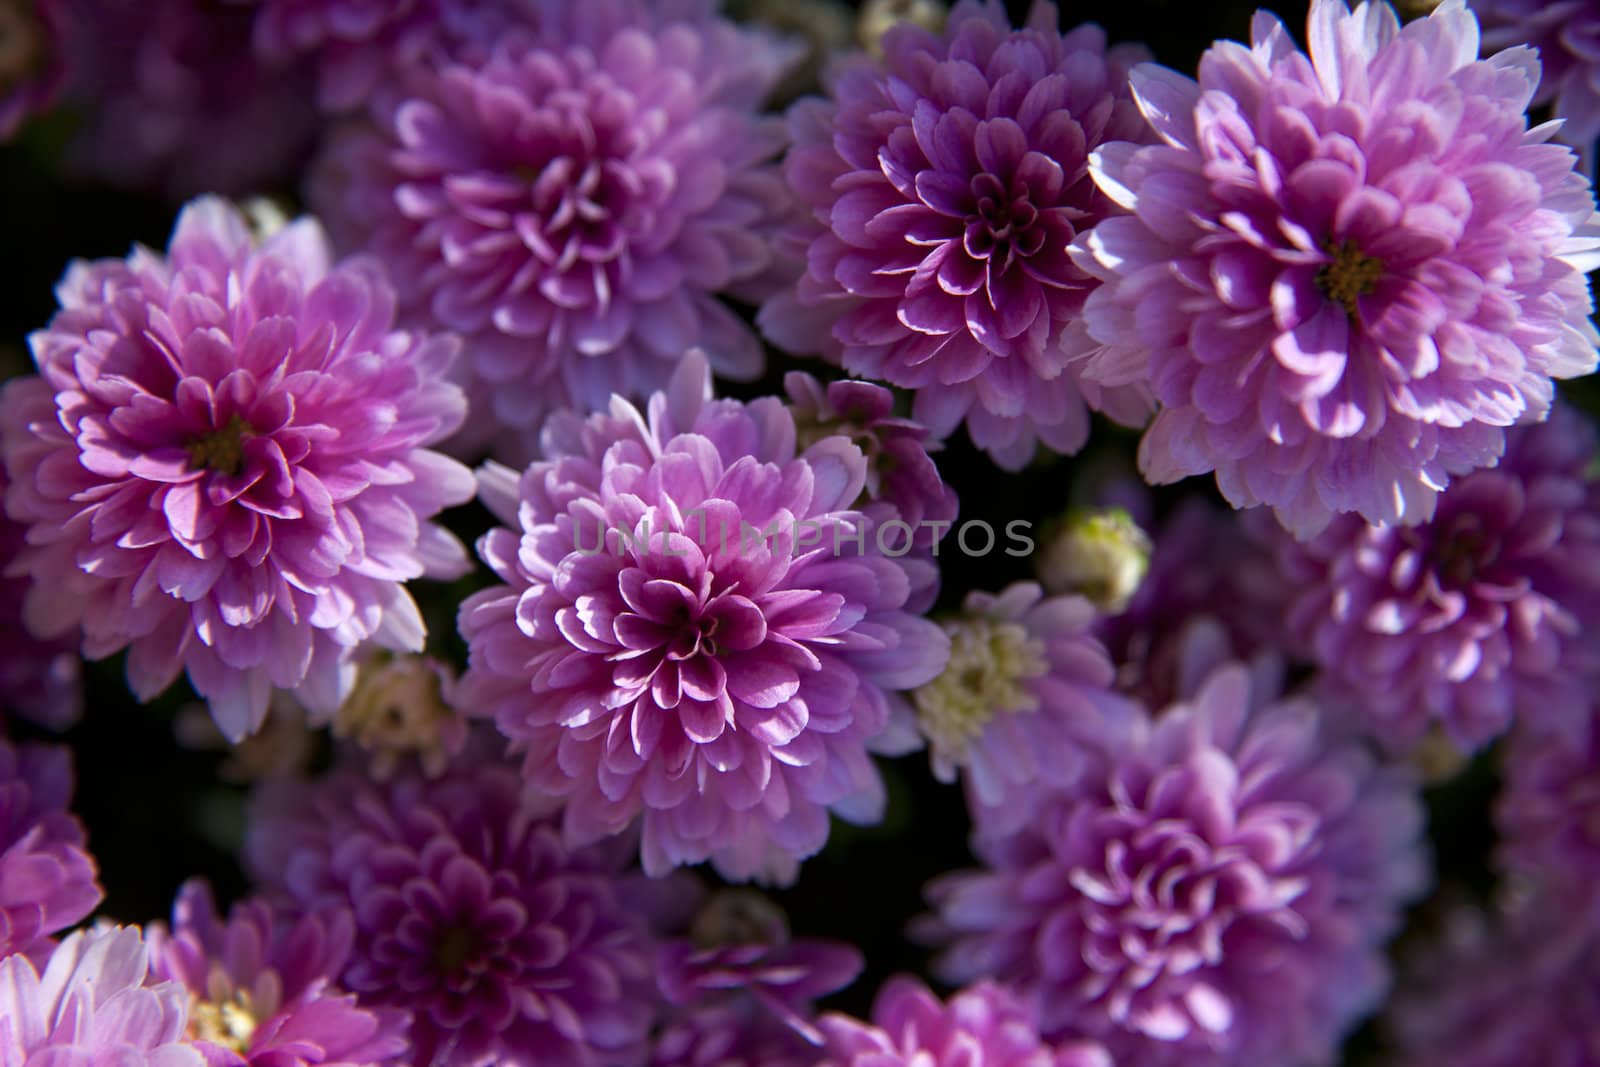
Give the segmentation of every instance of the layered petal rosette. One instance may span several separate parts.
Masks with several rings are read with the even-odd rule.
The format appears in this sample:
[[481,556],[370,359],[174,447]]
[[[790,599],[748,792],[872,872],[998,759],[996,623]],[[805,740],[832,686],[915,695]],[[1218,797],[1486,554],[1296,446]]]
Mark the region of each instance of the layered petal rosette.
[[1600,4],[1592,0],[1469,0],[1469,5],[1482,23],[1484,51],[1494,51],[1525,44],[1537,48],[1543,71],[1534,105],[1552,105],[1554,117],[1565,122],[1557,137],[1580,151],[1586,170],[1593,172],[1597,140],[1600,136]]
[[1423,888],[1422,811],[1414,782],[1398,768],[1381,766],[1359,742],[1340,737],[1305,700],[1277,700],[1239,664],[1217,668],[1196,694],[1112,741],[1099,768],[1065,789],[1040,790],[1030,816],[1015,833],[976,833],[973,847],[988,869],[944,877],[929,888],[940,913],[930,930],[951,942],[938,970],[950,982],[992,976],[1015,986],[1038,1006],[1046,1037],[1080,1036],[1105,1042],[1119,1062],[1161,1067],[1331,1062],[1339,1040],[1387,991],[1383,943],[1398,928],[1402,908]]
[[330,715],[353,679],[352,651],[365,640],[418,651],[425,629],[404,582],[422,576],[455,576],[467,568],[461,545],[432,520],[441,509],[471,497],[470,472],[426,447],[452,433],[464,417],[464,397],[444,376],[457,348],[455,339],[393,330],[393,294],[376,263],[333,263],[318,224],[302,219],[257,246],[241,215],[223,202],[204,198],[183,211],[166,256],[139,248],[125,261],[77,262],[57,290],[63,309],[31,339],[39,374],[8,384],[0,402],[0,436],[10,479],[6,510],[29,531],[10,573],[32,575],[25,620],[43,637],[82,625],[84,654],[97,659],[128,648],[127,677],[139,699],[152,699],[185,670],[225,734],[236,741],[261,724],[273,686],[296,690],[304,705]]
[[1091,602],[1080,596],[1046,597],[1038,584],[1021,581],[996,594],[969,592],[958,615],[942,623],[952,645],[946,670],[912,694],[919,728],[927,739],[935,775],[947,783],[962,777],[973,816],[984,823],[1016,827],[1028,814],[1030,794],[1053,784],[1070,783],[1086,769],[1086,748],[1094,748],[1107,720],[1125,719],[1133,710],[1112,692],[1116,671],[1105,648],[1092,632],[1099,616]]
[[91,913],[102,898],[95,861],[86,849],[83,825],[67,810],[74,784],[70,752],[64,748],[36,745],[13,745],[0,738],[0,959],[14,953],[49,954],[50,936],[77,924]]
[[1370,526],[1354,516],[1343,516],[1304,545],[1284,537],[1281,563],[1286,585],[1296,590],[1287,617],[1288,631],[1318,664],[1373,733],[1397,748],[1411,745],[1436,723],[1455,746],[1471,751],[1507,729],[1519,713],[1547,720],[1587,706],[1587,695],[1600,673],[1600,650],[1591,639],[1600,620],[1600,483],[1595,479],[1596,434],[1588,419],[1568,409],[1557,409],[1548,422],[1508,433],[1508,453],[1497,468],[1469,473],[1440,495],[1432,520],[1414,527]]
[[138,928],[106,926],[68,936],[49,956],[41,971],[23,953],[0,959],[0,1062],[10,1067],[209,1067],[202,1052],[186,1040],[188,993],[177,981],[147,983],[148,953]]
[[488,758],[432,781],[410,772],[378,785],[350,766],[318,782],[274,783],[259,795],[246,847],[247,863],[272,895],[293,910],[348,909],[355,918],[354,941],[337,980],[365,1008],[383,1007],[411,1012],[409,1063],[478,1067],[591,1067],[638,1062],[655,1012],[650,933],[626,896],[626,849],[567,850],[547,803],[530,801],[514,768]]
[[153,979],[180,982],[190,995],[189,1034],[211,1067],[312,1067],[316,1065],[373,1065],[400,1062],[410,1049],[405,1038],[409,1018],[403,1010],[363,1008],[334,982],[351,950],[355,923],[346,910],[289,919],[262,900],[248,900],[235,905],[227,917],[219,916],[210,888],[194,879],[181,888],[173,908],[171,928],[153,922],[146,930]]
[[796,288],[772,299],[759,318],[767,337],[788,350],[821,354],[856,374],[916,390],[913,415],[941,439],[965,422],[972,440],[1008,470],[1026,465],[1040,441],[1060,451],[1075,452],[1087,439],[1089,406],[1135,421],[1145,415],[1143,393],[1084,384],[1068,358],[1089,343],[1074,324],[1096,279],[1072,263],[1066,250],[1077,234],[1117,209],[1088,176],[1089,151],[1106,140],[1141,140],[1147,129],[1128,92],[1127,68],[1148,54],[1140,48],[1107,48],[1104,32],[1089,24],[1062,36],[1053,3],[1035,2],[1025,29],[1013,30],[997,0],[962,0],[939,35],[907,22],[884,34],[882,66],[864,56],[839,64],[828,99],[802,99],[788,114],[794,147],[784,165],[787,182],[813,215],[787,235],[806,272]]
[[769,233],[792,209],[773,159],[784,146],[782,123],[756,113],[795,50],[716,16],[712,0],[651,4],[641,0],[537,0],[529,5],[538,33],[517,28],[410,66],[378,95],[371,121],[331,143],[312,182],[313,199],[340,234],[382,256],[395,272],[408,313],[420,321],[438,322],[471,337],[464,372],[485,422],[462,446],[492,443],[499,455],[525,460],[535,449],[542,417],[558,407],[600,410],[613,392],[636,398],[662,386],[688,345],[705,345],[722,374],[745,380],[760,374],[764,356],[755,334],[718,297],[759,300],[776,274]]
[[1048,1044],[1038,1033],[1035,1014],[1025,1000],[1005,987],[985,981],[961,990],[944,1003],[916,979],[901,975],[883,986],[876,999],[870,1024],[834,1013],[820,1021],[827,1037],[823,1067],[1085,1067],[1113,1067],[1113,1060],[1105,1048],[1087,1040]]
[[481,477],[485,502],[509,525],[483,537],[478,550],[503,583],[468,598],[459,619],[471,656],[462,703],[494,714],[497,727],[525,751],[524,773],[535,788],[566,798],[566,837],[575,844],[617,833],[643,816],[643,865],[652,875],[710,858],[727,878],[787,881],[827,839],[829,811],[868,823],[881,817],[885,794],[868,749],[903,743],[910,709],[898,692],[926,682],[942,668],[949,644],[938,627],[904,610],[908,595],[928,582],[927,561],[885,554],[900,543],[855,507],[865,484],[866,457],[847,437],[827,437],[797,454],[794,420],[779,400],[713,401],[705,360],[691,353],[666,391],[651,398],[647,415],[616,399],[609,414],[553,419],[544,434],[546,460],[531,464],[520,480],[492,464]]
[[1222,41],[1204,55],[1197,83],[1159,66],[1133,72],[1134,93],[1163,141],[1156,146],[1107,145],[1095,154],[1095,181],[1132,216],[1109,220],[1080,239],[1073,258],[1104,281],[1086,304],[1089,331],[1109,348],[1086,358],[1083,374],[1106,384],[1145,383],[1162,407],[1140,445],[1141,470],[1156,483],[1215,470],[1218,487],[1236,508],[1268,504],[1297,536],[1313,535],[1339,513],[1354,512],[1377,524],[1426,520],[1449,479],[1496,461],[1508,426],[1546,417],[1554,379],[1588,374],[1597,364],[1586,271],[1600,264],[1600,234],[1591,187],[1549,124],[1529,130],[1525,113],[1540,75],[1533,51],[1514,47],[1480,62],[1478,24],[1459,0],[1449,0],[1403,28],[1388,4],[1314,0],[1310,15],[1310,57],[1298,51],[1282,24],[1265,12],[1255,17],[1251,47]]

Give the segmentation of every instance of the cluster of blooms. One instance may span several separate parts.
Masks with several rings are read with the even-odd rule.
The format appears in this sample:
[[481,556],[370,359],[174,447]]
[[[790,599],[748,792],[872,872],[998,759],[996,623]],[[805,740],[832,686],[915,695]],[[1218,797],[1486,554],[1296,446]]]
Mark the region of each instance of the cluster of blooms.
[[[1493,909],[1464,908],[1408,962],[1384,1024],[1399,1064],[1590,1063],[1600,994],[1600,433],[1554,385],[1600,363],[1587,271],[1600,266],[1600,219],[1587,171],[1600,130],[1600,11],[1589,1],[1447,0],[1406,24],[1388,4],[1311,0],[1306,51],[1265,12],[1246,43],[1215,42],[1190,79],[1035,0],[1017,26],[998,0],[866,5],[859,51],[814,46],[705,0],[0,0],[0,139],[60,98],[80,119],[59,146],[66,171],[185,198],[166,248],[71,264],[30,344],[33,368],[0,391],[0,1066],[4,1067],[1016,1067],[1287,1067],[1324,1063],[1389,994],[1388,944],[1432,882],[1418,762],[1500,746]],[[114,657],[139,703],[192,690],[209,719],[179,719],[180,737],[231,750],[225,774],[250,786],[239,853],[251,890],[224,910],[203,878],[183,883],[167,923],[85,925],[102,901],[66,747],[23,739],[79,720],[82,663]],[[898,770],[962,789],[975,866],[934,878],[914,927],[950,997],[903,973],[883,983],[867,1019],[818,1008],[872,963],[850,944],[797,936],[771,899],[707,881],[792,887],[841,821],[883,823],[891,796],[880,759],[926,752]],[[1147,482],[1211,473],[1225,501],[1073,485],[1032,562],[1040,581],[971,582],[957,523],[962,469],[1063,473],[1098,416],[1136,428]],[[222,198],[302,180],[314,218]],[[765,375],[774,348],[854,376]],[[773,111],[809,69],[822,90]],[[716,379],[763,383],[733,398]]]

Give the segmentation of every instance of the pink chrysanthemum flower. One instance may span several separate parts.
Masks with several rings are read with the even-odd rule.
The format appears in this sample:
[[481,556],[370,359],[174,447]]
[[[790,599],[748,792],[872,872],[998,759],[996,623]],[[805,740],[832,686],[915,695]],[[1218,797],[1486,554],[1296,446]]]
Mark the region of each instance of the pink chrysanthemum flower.
[[882,987],[875,1000],[871,1024],[834,1013],[820,1020],[827,1037],[826,1056],[819,1067],[1077,1067],[1113,1067],[1112,1057],[1102,1046],[1085,1040],[1048,1044],[1038,1033],[1035,1014],[1024,1000],[1003,986],[984,981],[960,991],[944,1003],[913,977],[896,977]]
[[1455,745],[1471,751],[1505,730],[1519,713],[1545,718],[1585,705],[1588,689],[1600,672],[1600,652],[1591,639],[1600,621],[1600,485],[1592,471],[1597,456],[1595,427],[1574,411],[1558,407],[1547,423],[1515,429],[1507,435],[1507,454],[1498,467],[1461,477],[1440,496],[1432,520],[1414,527],[1370,526],[1355,516],[1342,516],[1311,541],[1299,544],[1282,534],[1284,584],[1294,590],[1286,627],[1336,686],[1354,696],[1350,703],[1373,733],[1396,748],[1412,745],[1436,722]]
[[1600,4],[1594,0],[1468,0],[1483,26],[1483,47],[1486,53],[1523,44],[1537,47],[1543,71],[1534,105],[1553,105],[1554,117],[1565,122],[1557,137],[1580,151],[1586,170],[1593,171],[1597,141],[1600,137]]
[[1219,42],[1202,59],[1197,83],[1164,68],[1144,65],[1133,72],[1134,93],[1164,142],[1155,146],[1109,145],[1095,153],[1095,180],[1132,216],[1108,220],[1078,242],[1074,259],[1105,281],[1087,303],[1088,330],[1109,348],[1087,359],[1082,373],[1105,384],[1146,383],[1162,405],[1140,448],[1141,468],[1150,481],[1167,482],[1210,471],[1235,507],[1268,504],[1297,536],[1310,536],[1344,511],[1387,523],[1424,521],[1451,477],[1494,463],[1509,425],[1546,417],[1554,379],[1587,374],[1597,366],[1591,298],[1584,272],[1600,264],[1600,234],[1591,187],[1549,125],[1529,130],[1525,112],[1540,74],[1533,52],[1514,48],[1479,62],[1477,21],[1455,0],[1403,28],[1388,4],[1313,0],[1308,58],[1271,14],[1257,14],[1250,46]]
[[148,954],[138,928],[103,927],[70,935],[51,953],[42,973],[21,953],[0,960],[0,1061],[9,1067],[209,1067],[203,1053],[186,1041],[188,995],[179,983],[170,981],[146,986]]
[[1092,633],[1098,618],[1095,607],[1081,596],[1046,597],[1038,584],[1021,581],[996,594],[969,592],[958,615],[942,623],[952,649],[943,673],[913,693],[918,727],[927,740],[936,777],[950,783],[962,777],[974,816],[989,826],[1015,828],[1027,814],[1027,794],[1054,785],[1069,784],[1086,769],[1086,747],[1093,748],[1107,718],[1126,718],[1132,710],[1111,692],[1116,672],[1103,644]]
[[0,738],[0,959],[13,953],[49,954],[50,936],[76,924],[88,916],[102,899],[95,861],[86,850],[82,824],[67,810],[74,784],[70,753],[66,748],[32,745],[14,746]]
[[1499,867],[1572,915],[1588,914],[1600,926],[1600,903],[1594,888],[1600,877],[1600,707],[1591,694],[1576,721],[1540,729],[1524,725],[1510,735],[1501,749],[1503,787],[1497,799],[1495,818],[1499,844],[1496,857]]
[[1086,386],[1068,366],[1069,355],[1090,344],[1073,326],[1096,280],[1072,263],[1066,249],[1076,234],[1116,209],[1088,177],[1088,151],[1105,140],[1139,140],[1147,130],[1128,93],[1127,69],[1148,54],[1138,47],[1107,50],[1104,32],[1089,24],[1062,36],[1053,3],[1035,2],[1025,28],[1013,31],[999,2],[966,0],[953,10],[942,35],[905,23],[884,35],[882,67],[863,56],[838,68],[830,99],[804,99],[789,112],[794,147],[784,166],[789,186],[815,215],[791,236],[806,270],[798,288],[767,303],[759,319],[767,336],[788,350],[822,354],[856,374],[917,390],[913,415],[942,438],[965,422],[972,440],[1010,470],[1026,465],[1040,441],[1060,451],[1075,452],[1088,437],[1088,405],[1136,422],[1147,410],[1140,392]]
[[237,903],[226,919],[218,914],[210,889],[202,881],[189,881],[180,890],[173,909],[171,930],[156,922],[146,929],[153,979],[179,982],[189,991],[189,1035],[211,1067],[303,1067],[397,1063],[409,1050],[405,1035],[408,1020],[404,1011],[358,1007],[355,997],[338,989],[333,980],[343,967],[353,941],[354,922],[348,912],[334,911],[325,916],[304,916],[292,922],[261,901]]
[[628,897],[626,848],[567,849],[547,802],[530,799],[514,769],[490,757],[431,781],[409,772],[381,785],[349,766],[318,782],[272,782],[258,797],[245,847],[247,864],[268,890],[293,909],[313,914],[329,908],[348,908],[355,917],[355,940],[338,980],[365,1007],[385,1006],[411,1012],[411,1063],[472,1067],[595,1067],[639,1061],[658,1000],[649,972],[654,949],[644,919]]
[[420,576],[454,576],[467,568],[460,543],[431,520],[441,509],[471,497],[470,472],[426,447],[453,432],[464,416],[463,396],[443,378],[457,347],[453,338],[393,331],[393,293],[374,262],[333,263],[318,224],[300,220],[257,246],[240,214],[223,202],[205,198],[184,209],[166,256],[139,248],[125,261],[77,262],[57,291],[63,310],[31,339],[39,375],[8,383],[0,401],[0,435],[10,479],[5,506],[14,519],[27,525],[29,544],[10,569],[34,577],[26,605],[28,623],[46,637],[82,625],[85,655],[97,659],[128,648],[128,680],[140,699],[152,699],[185,670],[226,735],[237,741],[260,725],[273,686],[296,689],[306,706],[331,715],[353,676],[352,651],[365,640],[417,651],[425,629],[404,582]]
[[1441,938],[1413,955],[1386,1016],[1387,1028],[1395,1054],[1384,1062],[1397,1067],[1589,1067],[1600,1060],[1600,1037],[1595,1028],[1600,1015],[1600,938],[1593,924],[1575,923],[1558,902],[1534,897],[1492,917],[1464,910],[1449,916]]
[[492,443],[501,456],[521,461],[534,452],[544,415],[565,405],[584,411],[603,409],[613,392],[636,398],[662,386],[687,346],[705,345],[720,373],[743,380],[757,376],[764,362],[759,340],[718,295],[753,301],[765,295],[775,268],[768,233],[791,208],[773,159],[784,146],[782,123],[755,113],[791,55],[786,45],[717,17],[712,0],[651,4],[641,0],[537,0],[530,8],[538,33],[515,29],[409,67],[379,94],[371,123],[334,140],[323,159],[311,193],[336,231],[380,255],[394,270],[408,313],[468,335],[466,373],[477,412],[485,420],[462,445]]
[[65,96],[88,117],[66,152],[69,167],[86,176],[116,185],[162,192],[175,201],[206,193],[234,196],[265,192],[293,179],[309,155],[318,131],[311,74],[303,65],[268,69],[251,55],[252,13],[222,0],[97,0],[74,15],[67,42],[73,68]]
[[1386,988],[1383,943],[1399,925],[1401,909],[1423,887],[1422,812],[1413,782],[1397,768],[1381,767],[1359,743],[1333,732],[1304,700],[1277,701],[1238,664],[1217,668],[1192,699],[1169,708],[1114,741],[1099,768],[1065,789],[1040,790],[1019,830],[1001,835],[979,828],[973,847],[988,869],[946,876],[929,887],[940,914],[927,931],[951,943],[938,968],[953,983],[989,975],[1012,984],[1038,1004],[1046,1037],[1081,1036],[1105,1042],[1119,1062],[1152,1067],[1206,1067],[1329,1062],[1343,1033],[1377,1004]]
[[909,708],[897,692],[926,682],[942,668],[949,646],[940,629],[904,609],[926,561],[886,555],[878,525],[854,507],[864,487],[866,459],[846,437],[826,437],[797,454],[795,423],[779,400],[713,401],[704,357],[692,352],[645,415],[618,399],[608,414],[553,419],[545,431],[545,460],[530,465],[518,484],[510,471],[492,466],[481,475],[484,501],[507,525],[481,539],[478,551],[504,583],[468,598],[459,618],[472,655],[461,700],[487,713],[526,752],[524,772],[535,788],[569,798],[564,819],[568,841],[581,843],[619,832],[643,816],[643,866],[653,875],[710,858],[729,879],[793,880],[800,860],[823,847],[830,813],[869,822],[880,818],[885,794],[868,749],[898,743]]

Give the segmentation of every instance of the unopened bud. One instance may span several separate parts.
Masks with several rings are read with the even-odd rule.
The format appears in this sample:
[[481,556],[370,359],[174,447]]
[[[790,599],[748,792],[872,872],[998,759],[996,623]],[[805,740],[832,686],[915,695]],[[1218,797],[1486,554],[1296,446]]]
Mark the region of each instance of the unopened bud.
[[860,44],[875,56],[882,56],[882,38],[896,26],[906,22],[934,32],[941,32],[949,13],[943,0],[869,0],[862,9],[857,25],[857,33]]
[[1126,511],[1117,507],[1071,511],[1055,534],[1048,539],[1036,562],[1041,583],[1053,594],[1076,593],[1084,596],[1110,615],[1123,611],[1148,572],[1152,547],[1151,540]]

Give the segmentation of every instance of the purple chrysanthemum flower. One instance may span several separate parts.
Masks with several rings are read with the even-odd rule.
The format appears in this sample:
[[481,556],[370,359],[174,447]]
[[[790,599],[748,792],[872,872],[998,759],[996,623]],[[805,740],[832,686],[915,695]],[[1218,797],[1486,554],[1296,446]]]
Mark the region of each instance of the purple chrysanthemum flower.
[[1146,383],[1162,405],[1140,448],[1144,476],[1159,483],[1214,470],[1221,492],[1237,507],[1268,504],[1297,536],[1311,536],[1338,513],[1357,512],[1373,522],[1421,522],[1451,477],[1495,462],[1509,425],[1546,416],[1555,379],[1587,374],[1597,366],[1587,271],[1600,263],[1600,233],[1592,191],[1566,147],[1547,143],[1555,128],[1528,129],[1525,111],[1540,74],[1532,51],[1514,48],[1479,62],[1476,20],[1455,0],[1402,28],[1388,4],[1313,0],[1308,59],[1272,15],[1257,14],[1250,47],[1222,41],[1204,55],[1197,82],[1155,65],[1133,71],[1134,92],[1165,144],[1105,146],[1095,154],[1095,178],[1132,215],[1097,226],[1074,249],[1075,260],[1105,280],[1086,304],[1089,331],[1109,348],[1086,360],[1084,374],[1105,384]]
[[1501,750],[1503,788],[1498,797],[1495,816],[1499,844],[1498,865],[1563,908],[1568,916],[1588,912],[1600,921],[1600,900],[1596,899],[1595,886],[1600,879],[1600,709],[1592,695],[1577,722],[1541,729],[1524,726],[1512,733]]
[[864,960],[855,948],[838,942],[791,938],[782,912],[766,898],[749,890],[733,889],[714,893],[696,916],[688,938],[663,943],[657,957],[657,983],[671,1009],[652,1046],[651,1067],[815,1067],[823,1037],[813,1022],[815,1000],[849,985],[860,972]]
[[1088,152],[1104,140],[1140,139],[1146,128],[1128,93],[1127,67],[1148,54],[1139,48],[1106,49],[1105,34],[1091,24],[1062,36],[1053,3],[1036,2],[1025,29],[1012,30],[999,2],[966,0],[954,9],[942,35],[906,23],[883,37],[883,66],[863,57],[839,67],[830,100],[804,99],[790,111],[791,152],[784,167],[789,186],[816,216],[792,235],[806,268],[797,291],[782,294],[761,310],[762,329],[781,347],[841,361],[850,372],[917,390],[913,415],[942,438],[965,421],[972,440],[1010,470],[1027,464],[1039,441],[1063,452],[1077,451],[1089,433],[1086,404],[1136,422],[1146,411],[1141,392],[1084,385],[1067,361],[1088,340],[1072,327],[1095,280],[1071,262],[1065,250],[1076,234],[1115,209],[1088,176]]
[[317,68],[318,102],[327,112],[354,111],[378,91],[383,80],[408,63],[417,61],[434,42],[433,38],[460,17],[504,6],[497,0],[229,0],[254,8],[253,43],[257,56],[275,69],[310,55]]
[[[76,634],[44,640],[34,637],[23,622],[23,604],[29,582],[27,576],[8,576],[9,567],[25,545],[25,528],[12,521],[0,509],[0,721],[11,712],[55,730],[65,729],[79,718],[82,700]],[[4,469],[0,465],[0,501],[8,485]]]
[[315,1065],[368,1065],[395,1062],[408,1051],[405,1012],[359,1007],[354,996],[337,989],[332,980],[343,966],[352,945],[354,924],[349,912],[334,911],[325,916],[303,916],[293,923],[260,900],[237,903],[226,919],[218,914],[210,888],[196,879],[183,885],[174,904],[171,930],[155,922],[146,928],[153,980],[179,981],[190,994],[189,1033],[212,1067],[311,1067]]
[[639,914],[623,899],[623,849],[571,851],[561,843],[558,822],[522,795],[523,785],[513,768],[487,759],[432,781],[408,773],[380,786],[350,767],[319,783],[275,783],[262,792],[247,841],[247,861],[271,891],[299,909],[349,908],[356,921],[354,944],[338,981],[367,1007],[390,1006],[411,1012],[411,1061],[416,1065],[586,1067],[634,1062],[641,1053],[657,999],[651,978],[652,942]]
[[29,544],[10,569],[34,577],[25,609],[30,627],[46,637],[82,624],[85,655],[97,659],[128,647],[128,680],[140,699],[152,699],[185,670],[231,740],[259,726],[273,686],[296,689],[306,706],[331,714],[353,677],[352,650],[364,640],[419,651],[425,627],[403,582],[422,575],[453,576],[467,567],[462,546],[431,518],[472,495],[469,471],[425,447],[452,433],[465,415],[461,391],[443,379],[457,342],[392,330],[393,295],[377,264],[357,261],[334,265],[318,224],[302,219],[256,246],[242,217],[222,200],[202,199],[183,210],[166,257],[139,248],[125,261],[77,262],[57,290],[63,309],[31,341],[40,375],[8,383],[0,403],[0,435],[10,479],[6,510],[27,527]]
[[1080,596],[1047,597],[1035,582],[1019,582],[996,594],[969,592],[959,615],[943,623],[952,648],[943,673],[913,693],[918,727],[927,740],[935,774],[941,781],[954,782],[960,772],[974,816],[986,824],[1014,829],[1027,814],[1027,794],[1054,785],[1069,784],[1086,769],[1085,745],[1092,748],[1107,719],[1125,718],[1131,710],[1111,692],[1116,671],[1104,647],[1092,633],[1099,616],[1091,602]]
[[1532,103],[1553,105],[1554,117],[1565,122],[1557,138],[1579,149],[1586,170],[1593,171],[1596,143],[1600,136],[1600,4],[1592,0],[1468,0],[1483,26],[1483,50],[1494,51],[1524,44],[1536,46],[1542,66],[1542,78]]
[[311,76],[302,65],[269,70],[251,55],[252,11],[218,0],[98,0],[71,23],[72,79],[66,93],[89,118],[67,151],[70,167],[91,177],[117,185],[162,191],[174,201],[209,192],[231,196],[270,191],[276,184],[292,180],[308,156],[318,130]]
[[1590,1067],[1600,1060],[1600,1036],[1595,1027],[1600,1015],[1600,939],[1593,924],[1574,923],[1559,903],[1534,898],[1490,919],[1478,912],[1461,911],[1449,916],[1441,941],[1414,956],[1387,1014],[1387,1028],[1397,1054],[1386,1062],[1397,1067]]
[[652,874],[710,858],[728,879],[793,880],[799,860],[818,851],[827,838],[829,812],[864,822],[882,817],[883,785],[868,750],[899,744],[910,709],[897,692],[926,682],[942,668],[949,646],[940,629],[904,608],[928,561],[886,555],[882,528],[854,507],[865,485],[866,457],[847,437],[825,437],[797,455],[795,422],[779,400],[713,401],[705,359],[692,352],[644,416],[618,398],[607,415],[556,417],[545,427],[544,460],[530,465],[518,484],[510,471],[492,465],[481,474],[484,501],[507,524],[479,541],[479,553],[505,584],[475,594],[462,605],[459,624],[472,653],[462,702],[495,715],[497,727],[526,751],[524,771],[532,786],[568,798],[564,823],[569,842],[582,843],[621,831],[643,815],[643,867]]
[[1271,654],[1281,644],[1286,592],[1272,551],[1277,524],[1257,524],[1242,514],[1218,508],[1208,499],[1189,497],[1178,503],[1157,526],[1149,569],[1123,611],[1104,618],[1097,630],[1118,669],[1118,686],[1150,707],[1161,707],[1188,696],[1219,659],[1249,659]]
[[1353,516],[1343,516],[1312,540],[1300,545],[1282,535],[1285,585],[1297,591],[1288,613],[1288,629],[1333,682],[1357,696],[1351,703],[1374,734],[1397,748],[1414,744],[1435,721],[1454,744],[1471,751],[1505,730],[1519,712],[1542,716],[1585,705],[1585,688],[1600,669],[1600,650],[1589,639],[1600,624],[1600,487],[1591,470],[1597,454],[1595,429],[1583,415],[1558,407],[1548,422],[1511,431],[1500,467],[1461,477],[1440,496],[1431,521],[1415,527],[1374,527]]
[[1422,888],[1421,810],[1414,784],[1399,768],[1380,766],[1359,743],[1332,732],[1305,701],[1272,701],[1237,663],[1217,669],[1192,699],[1137,724],[1100,767],[1068,788],[1040,792],[1020,830],[1003,836],[978,830],[973,847],[988,869],[948,876],[929,887],[941,913],[929,931],[953,943],[940,962],[941,975],[955,982],[991,975],[1013,984],[1037,1002],[1046,1037],[1082,1036],[1106,1042],[1119,1061],[1159,1067],[1329,1062],[1341,1034],[1377,1004],[1385,988],[1384,941],[1398,926],[1402,906]]
[[747,890],[732,889],[718,892],[702,907],[687,937],[662,943],[655,963],[658,987],[669,1005],[697,1010],[727,999],[750,1000],[752,1009],[769,1013],[774,1019],[817,1045],[823,1038],[809,1020],[813,1002],[852,983],[865,963],[859,950],[842,942],[814,939],[791,939],[783,913],[764,897]]
[[74,780],[69,749],[37,745],[14,746],[0,738],[0,955],[48,950],[51,935],[79,923],[90,914],[102,899],[95,862],[86,849],[82,825],[68,810]]
[[1040,1038],[1032,1008],[1010,989],[985,981],[960,991],[944,1003],[916,979],[902,976],[891,980],[877,993],[870,1025],[836,1013],[820,1020],[827,1037],[826,1056],[820,1067],[1072,1067],[1113,1067],[1112,1058],[1104,1048],[1094,1042],[1078,1041],[1050,1044]]
[[712,0],[651,4],[641,0],[537,0],[530,8],[539,32],[511,29],[487,47],[464,48],[411,66],[380,94],[372,123],[335,140],[324,157],[311,192],[332,224],[393,266],[409,313],[468,335],[466,374],[486,422],[472,437],[492,439],[498,454],[521,461],[533,452],[544,414],[565,406],[601,410],[614,392],[636,398],[662,386],[687,346],[705,345],[722,374],[746,380],[760,373],[764,356],[755,334],[717,296],[761,299],[776,268],[767,233],[792,209],[773,158],[784,146],[782,123],[755,113],[790,57],[787,45],[717,17]]
[[919,422],[893,415],[894,397],[890,390],[869,382],[848,380],[823,383],[805,372],[786,373],[784,383],[796,429],[798,446],[804,448],[828,436],[845,435],[860,447],[867,460],[863,503],[885,502],[896,513],[892,516],[910,527],[911,544],[926,549],[947,534],[959,511],[955,491],[944,483],[931,454],[942,447]]
[[202,1053],[185,1040],[188,994],[178,982],[167,982],[146,986],[148,952],[137,928],[102,927],[70,935],[52,952],[42,974],[24,954],[14,954],[0,961],[0,1064],[11,1067],[208,1067]]
[[67,55],[62,47],[63,27],[67,0],[7,0],[0,4],[0,144],[12,138],[30,117],[46,109],[53,101],[65,77]]

